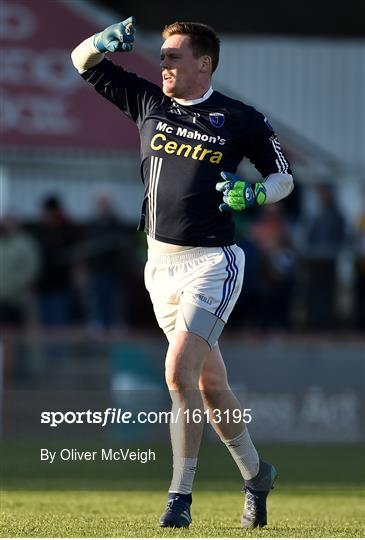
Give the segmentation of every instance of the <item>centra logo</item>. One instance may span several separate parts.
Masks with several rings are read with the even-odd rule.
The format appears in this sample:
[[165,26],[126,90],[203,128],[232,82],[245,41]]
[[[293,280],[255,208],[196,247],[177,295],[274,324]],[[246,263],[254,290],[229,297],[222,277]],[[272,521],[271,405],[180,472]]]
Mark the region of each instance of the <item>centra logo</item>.
[[152,137],[150,144],[151,149],[157,151],[163,150],[162,151],[168,154],[175,154],[182,157],[202,161],[205,159],[213,164],[219,164],[223,157],[223,153],[218,151],[214,151],[210,149],[204,148],[202,144],[193,145],[185,143],[179,143],[173,140],[169,140],[165,134],[161,133],[157,133]]

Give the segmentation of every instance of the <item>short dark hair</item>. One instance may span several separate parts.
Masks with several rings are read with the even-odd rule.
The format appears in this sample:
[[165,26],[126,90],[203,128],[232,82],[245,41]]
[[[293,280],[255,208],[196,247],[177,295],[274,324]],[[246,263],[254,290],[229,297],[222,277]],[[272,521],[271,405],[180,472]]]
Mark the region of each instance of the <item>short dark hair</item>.
[[51,194],[52,195],[48,195],[43,199],[42,204],[44,210],[48,211],[52,211],[59,210],[62,206],[61,202],[59,198],[55,193],[55,195]]
[[219,61],[220,41],[214,29],[207,25],[201,23],[187,22],[175,22],[165,27],[161,35],[165,40],[169,37],[176,34],[187,35],[189,36],[194,56],[197,58],[204,55],[210,56],[212,60],[212,73],[216,70]]

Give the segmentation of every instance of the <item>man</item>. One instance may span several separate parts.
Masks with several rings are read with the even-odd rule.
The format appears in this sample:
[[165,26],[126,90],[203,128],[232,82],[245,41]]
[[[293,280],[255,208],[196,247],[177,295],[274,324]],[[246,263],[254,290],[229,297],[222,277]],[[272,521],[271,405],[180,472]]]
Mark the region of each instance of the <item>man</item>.
[[40,250],[37,241],[29,234],[19,227],[13,215],[9,212],[4,212],[0,217],[0,327],[8,327],[16,329],[22,329],[27,325],[29,312],[29,297],[36,279],[41,267],[41,263]]
[[[157,86],[124,70],[104,57],[106,52],[132,51],[134,39],[134,18],[130,17],[121,23],[115,24],[81,43],[72,53],[73,63],[84,79],[91,83],[98,92],[113,103],[137,124],[141,139],[142,177],[146,186],[139,228],[147,233],[149,246],[145,277],[159,325],[170,341],[166,359],[166,380],[178,422],[170,424],[173,455],[173,475],[165,511],[159,520],[162,527],[188,527],[191,521],[192,487],[204,422],[194,422],[187,413],[207,411],[213,419],[218,411],[241,409],[228,384],[225,366],[219,350],[218,339],[239,295],[243,280],[244,254],[235,244],[231,209],[239,211],[253,205],[275,202],[289,194],[293,185],[288,163],[283,155],[274,131],[265,118],[251,107],[212,90],[211,77],[219,60],[219,39],[210,27],[196,23],[175,23],[164,28],[161,55],[162,90]],[[275,467],[260,460],[244,423],[237,424],[226,418],[212,424],[237,463],[245,483],[246,502],[241,525],[248,528],[266,525],[266,499],[276,476]],[[233,174],[243,157],[248,157],[266,180],[253,185],[240,180]]]

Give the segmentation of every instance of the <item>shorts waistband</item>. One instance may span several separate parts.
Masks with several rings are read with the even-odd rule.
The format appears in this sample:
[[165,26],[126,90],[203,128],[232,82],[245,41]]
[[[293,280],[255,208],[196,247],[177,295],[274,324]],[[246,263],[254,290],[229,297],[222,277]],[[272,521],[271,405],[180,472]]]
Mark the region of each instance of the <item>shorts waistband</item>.
[[172,265],[181,263],[193,260],[206,255],[216,253],[221,251],[223,247],[196,247],[190,249],[173,253],[167,254],[154,253],[154,252],[148,249],[148,261],[158,264],[165,264]]

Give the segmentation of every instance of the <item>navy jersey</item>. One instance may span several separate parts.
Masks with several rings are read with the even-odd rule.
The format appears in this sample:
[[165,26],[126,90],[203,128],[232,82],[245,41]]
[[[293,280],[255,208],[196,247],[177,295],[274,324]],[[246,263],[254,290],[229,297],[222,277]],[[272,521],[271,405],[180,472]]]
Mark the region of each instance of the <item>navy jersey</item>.
[[155,239],[168,243],[190,246],[221,246],[234,244],[234,227],[231,213],[220,213],[219,208],[223,195],[215,190],[216,183],[222,180],[220,171],[235,172],[242,159],[247,156],[264,178],[270,174],[279,172],[290,173],[289,164],[281,151],[280,144],[272,128],[264,116],[252,107],[214,91],[209,98],[198,104],[185,106],[164,95],[160,87],[105,60],[83,73],[82,77],[93,85],[95,89],[127,115],[139,128],[141,143],[141,173],[145,189],[139,228]]

